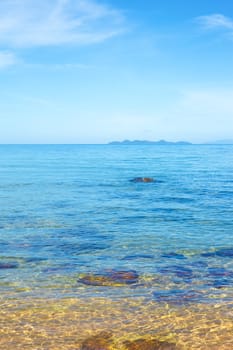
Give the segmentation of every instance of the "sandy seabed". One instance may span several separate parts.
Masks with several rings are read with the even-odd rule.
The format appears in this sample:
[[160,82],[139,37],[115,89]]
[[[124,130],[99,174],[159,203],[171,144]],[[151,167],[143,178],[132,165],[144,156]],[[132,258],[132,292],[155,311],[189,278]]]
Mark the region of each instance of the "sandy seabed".
[[1,301],[0,316],[0,349],[9,350],[14,349],[53,350],[57,349],[77,350],[81,349],[83,343],[87,338],[104,331],[112,334],[113,342],[111,346],[112,350],[124,350],[124,342],[128,340],[156,338],[165,341],[175,343],[178,349],[221,350],[233,350],[233,312],[232,303],[216,304],[189,304],[184,306],[159,303],[139,298],[135,299],[112,300],[104,298],[84,298],[82,299],[63,299],[49,300],[41,299],[9,300]]

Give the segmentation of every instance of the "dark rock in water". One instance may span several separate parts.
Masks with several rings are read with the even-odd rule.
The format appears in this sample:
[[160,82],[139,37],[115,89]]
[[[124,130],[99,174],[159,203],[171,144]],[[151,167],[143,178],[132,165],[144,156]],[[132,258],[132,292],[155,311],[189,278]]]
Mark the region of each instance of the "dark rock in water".
[[173,258],[181,260],[182,259],[186,259],[186,257],[182,254],[177,253],[173,252],[168,253],[162,254],[162,257],[165,258]]
[[184,278],[189,279],[193,277],[193,273],[191,269],[190,268],[177,265],[171,265],[173,266],[166,267],[160,270],[161,274],[162,273],[168,274],[171,273],[175,275],[180,278]]
[[201,256],[206,257],[221,257],[232,258],[233,256],[233,249],[232,247],[230,248],[222,248],[215,251],[209,252],[208,252],[201,254]]
[[136,271],[132,270],[124,271],[111,270],[107,270],[102,274],[89,274],[85,275],[77,281],[87,285],[100,286],[116,286],[132,284],[137,283],[139,276]]
[[199,268],[204,268],[208,267],[208,264],[206,262],[199,260],[201,261],[197,260],[199,261],[194,261],[191,263],[192,267],[198,268],[201,269]]
[[134,255],[128,255],[121,259],[122,260],[128,260],[143,259],[154,259],[154,255],[146,254],[136,254]]
[[216,255],[222,257],[233,257],[233,249],[232,247],[230,248],[223,248],[216,251]]
[[80,350],[110,350],[110,346],[112,342],[112,335],[110,332],[106,332],[104,331],[94,336],[87,338],[82,344]]
[[133,341],[128,341],[124,342],[124,344],[127,350],[176,350],[178,349],[176,345],[173,343],[168,342],[166,341],[162,341],[155,339],[145,339],[141,338]]
[[92,243],[86,242],[88,243],[83,243],[79,245],[79,251],[82,252],[89,252],[93,251],[104,250],[110,247],[110,245],[99,243]]
[[[125,350],[178,350],[178,347],[173,343],[156,339],[157,338],[151,339],[147,339],[142,338],[132,341],[126,341],[122,344]],[[115,349],[111,333],[104,331],[96,335],[88,338],[81,344],[80,350],[106,350]]]
[[10,263],[12,262],[6,263],[8,262],[4,263],[5,262],[1,263],[0,264],[0,269],[9,269],[18,268],[18,263],[12,263],[14,262]]
[[209,268],[208,269],[208,274],[211,276],[215,277],[219,277],[228,276],[233,277],[233,272],[231,271],[226,270],[225,268],[219,267],[211,267]]
[[95,286],[107,286],[111,285],[109,280],[104,276],[100,275],[94,275],[88,274],[90,275],[85,275],[77,280],[79,281],[78,282],[82,283],[86,285]]
[[215,257],[216,256],[216,252],[205,252],[207,253],[202,253],[201,256],[204,257],[208,257],[206,258],[211,257]]
[[215,280],[213,283],[213,287],[219,289],[231,286],[232,285],[232,281],[231,283],[228,279],[217,279],[219,280]]
[[25,261],[27,263],[39,263],[44,261],[48,259],[44,258],[36,257],[28,257],[30,258],[26,258]]
[[179,268],[175,273],[177,277],[186,278],[191,278],[193,277],[193,273],[191,269],[182,267],[183,268]]
[[215,288],[223,288],[229,286],[231,286],[233,283],[233,271],[226,270],[225,268],[219,267],[209,267],[206,276],[208,280],[208,285],[212,285]]
[[134,179],[130,180],[131,182],[140,183],[149,183],[154,182],[156,181],[152,178],[148,177],[135,177],[137,178],[132,178]]

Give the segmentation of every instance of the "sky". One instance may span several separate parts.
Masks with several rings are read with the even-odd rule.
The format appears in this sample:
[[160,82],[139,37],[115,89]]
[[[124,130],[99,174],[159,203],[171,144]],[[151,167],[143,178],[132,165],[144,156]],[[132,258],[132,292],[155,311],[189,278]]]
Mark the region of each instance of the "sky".
[[233,1],[229,0],[40,0],[0,0],[0,143],[105,143],[115,140],[158,140],[163,139],[171,141],[183,140],[199,143],[223,139],[233,139]]

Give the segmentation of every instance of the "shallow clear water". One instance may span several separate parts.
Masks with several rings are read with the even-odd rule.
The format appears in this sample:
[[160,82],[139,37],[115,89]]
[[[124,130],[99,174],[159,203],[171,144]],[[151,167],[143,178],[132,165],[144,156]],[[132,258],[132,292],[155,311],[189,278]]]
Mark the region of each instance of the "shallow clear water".
[[[186,146],[147,146],[79,145],[0,145],[0,282],[1,300],[35,300],[39,298],[54,300],[69,298],[103,298],[114,301],[142,298],[148,303],[157,303],[174,307],[187,307],[229,304],[233,303],[233,224],[232,220],[233,206],[233,146],[194,145]],[[105,274],[108,270],[121,271],[135,270],[138,275],[137,282],[130,284],[100,286],[83,284],[80,279],[87,274]],[[129,180],[139,176],[148,176],[156,179],[155,183],[134,183]]]

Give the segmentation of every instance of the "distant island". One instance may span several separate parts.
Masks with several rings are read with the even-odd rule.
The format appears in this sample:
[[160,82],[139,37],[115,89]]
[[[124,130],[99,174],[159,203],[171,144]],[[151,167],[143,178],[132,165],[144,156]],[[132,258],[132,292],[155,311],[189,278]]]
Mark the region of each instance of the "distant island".
[[157,141],[139,140],[126,140],[122,141],[114,141],[107,143],[110,145],[191,145],[192,143],[184,141],[180,141],[174,142],[162,140]]

